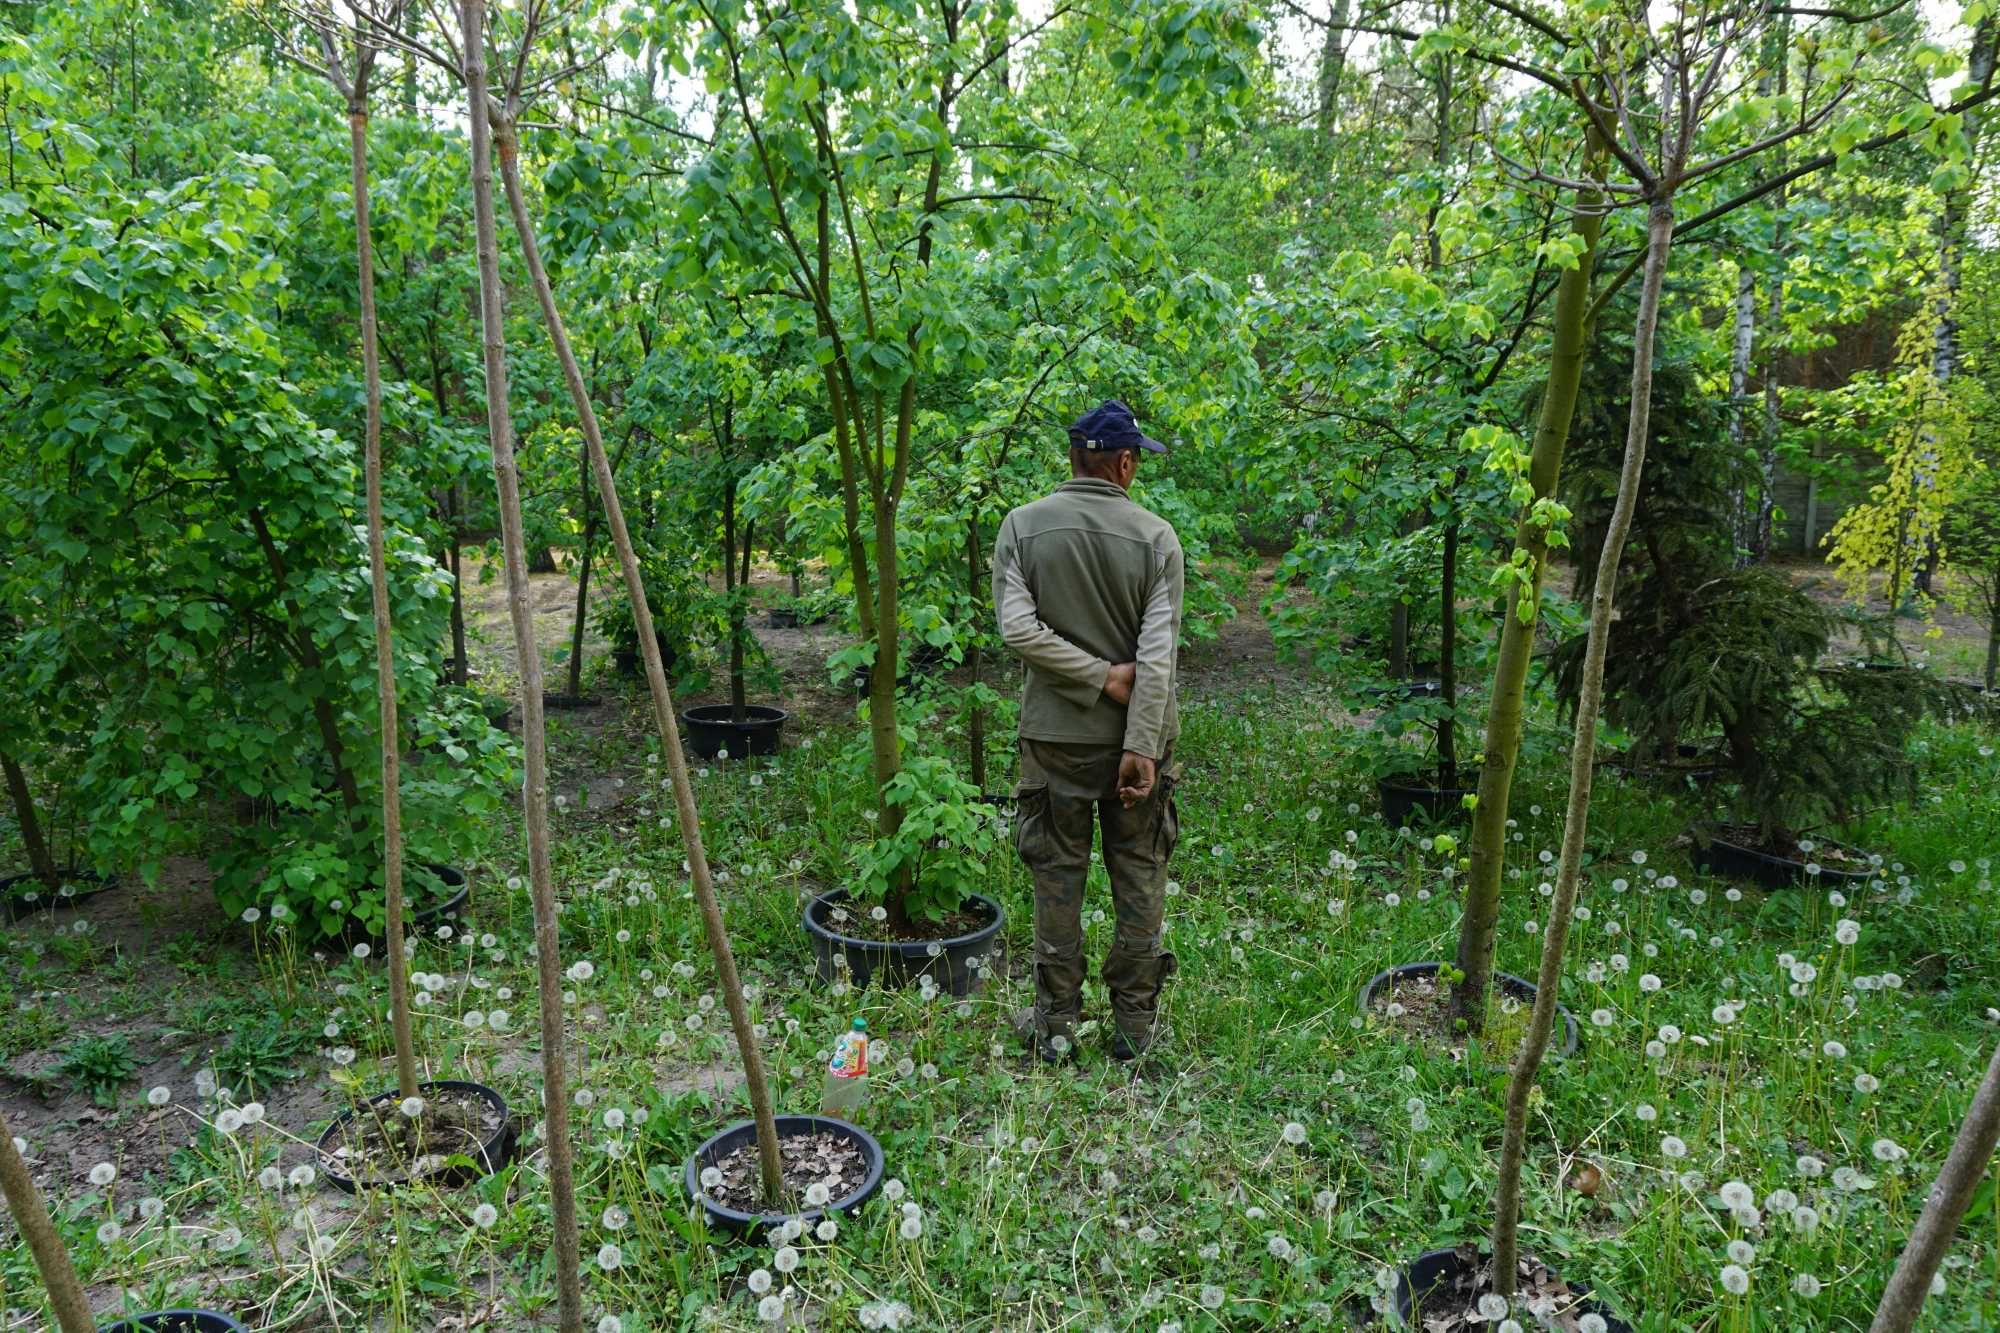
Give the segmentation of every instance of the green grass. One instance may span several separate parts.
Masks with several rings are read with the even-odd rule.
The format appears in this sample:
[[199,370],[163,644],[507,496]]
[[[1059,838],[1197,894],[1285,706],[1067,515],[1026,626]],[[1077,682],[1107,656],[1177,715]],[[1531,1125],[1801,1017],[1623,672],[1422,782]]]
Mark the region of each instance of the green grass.
[[[857,1012],[886,1045],[864,1117],[924,1219],[918,1240],[901,1237],[899,1208],[878,1200],[827,1243],[802,1241],[787,1316],[797,1327],[850,1328],[884,1302],[904,1302],[921,1329],[1346,1327],[1365,1324],[1381,1277],[1428,1248],[1482,1237],[1488,1226],[1505,1068],[1474,1046],[1462,1060],[1359,1019],[1355,993],[1381,967],[1451,954],[1456,883],[1423,839],[1386,830],[1331,696],[1296,691],[1190,702],[1179,755],[1187,764],[1168,938],[1182,965],[1166,996],[1170,1038],[1133,1073],[1087,1035],[1076,1067],[1048,1071],[1018,1054],[1004,1020],[1031,992],[1018,978],[963,1003],[905,992],[836,995],[816,984],[796,912],[803,891],[835,879],[849,832],[841,737],[823,736],[762,771],[710,765],[698,779],[707,833],[782,1111],[814,1109],[821,1052]],[[1991,735],[1933,728],[1921,738],[1925,799],[1872,817],[1852,835],[1890,860],[1882,886],[1836,909],[1820,891],[1765,892],[1696,877],[1677,841],[1701,802],[1606,777],[1599,783],[1588,881],[1561,997],[1585,1028],[1581,1054],[1545,1068],[1531,1121],[1523,1241],[1648,1330],[1861,1329],[1999,1029],[1984,1014],[2000,1001],[2000,903],[1980,862],[2000,841],[2000,769]],[[590,1327],[607,1312],[634,1330],[760,1327],[749,1276],[773,1265],[772,1249],[701,1241],[678,1189],[684,1154],[740,1110],[702,1090],[734,1062],[664,798],[656,788],[611,811],[567,808],[555,818],[565,957],[596,964],[572,1003],[572,1086],[591,1095],[575,1115]],[[362,1202],[259,1188],[260,1166],[304,1154],[269,1124],[227,1138],[202,1128],[163,1180],[53,1181],[88,1281],[219,1302],[303,1329],[358,1325],[427,1328],[496,1303],[495,1328],[524,1328],[552,1314],[542,1157],[458,1193],[381,1195]],[[418,1020],[428,1068],[494,1083],[523,1114],[536,1104],[528,912],[511,824],[494,828],[475,892],[477,938],[426,939],[415,966],[443,978]],[[379,965],[266,947],[267,987],[312,997],[334,1025],[307,1078],[327,1078],[326,1050],[352,1045],[366,1089],[388,1086]],[[1533,975],[1544,851],[1557,845],[1563,737],[1544,719],[1520,786],[1498,965]],[[2000,1287],[2000,1226],[1990,1183],[1962,1233],[1924,1328],[1991,1331]],[[1030,945],[1026,877],[1010,859],[991,868],[1016,960]],[[1717,1282],[1732,1237],[1755,1244],[1748,1297],[1727,1297]],[[599,741],[593,764],[655,774],[637,741]],[[1748,1185],[1763,1215],[1752,1229],[1733,1219],[1717,1192],[1732,1179]],[[1109,903],[1100,882],[1087,909],[1093,958],[1110,943]],[[1788,1190],[1820,1210],[1809,1235],[1769,1204]],[[1609,1181],[1594,1200],[1562,1183],[1587,1160]],[[1644,1048],[1669,1023],[1685,1034],[1656,1060]],[[4,1034],[12,1047],[41,1035],[16,1012]],[[3,1267],[11,1293],[26,1289],[19,1251]],[[132,1208],[150,1194],[166,1214],[142,1225]],[[191,1085],[174,1087],[178,1106],[208,1114]],[[614,1272],[590,1262],[607,1242],[623,1252]],[[110,1208],[124,1221],[116,1241],[95,1236]],[[243,1233],[233,1251],[207,1244],[225,1226]],[[1860,924],[1852,949],[1834,938],[1843,916]],[[1811,1301],[1792,1291],[1800,1272],[1823,1284]],[[481,1201],[499,1210],[490,1231],[470,1220]],[[1663,1137],[1688,1147],[1664,1175]],[[1811,1153],[1825,1172],[1802,1179],[1797,1160]],[[1909,1155],[1878,1162],[1878,1138]],[[1780,955],[1814,972],[1795,984]]]

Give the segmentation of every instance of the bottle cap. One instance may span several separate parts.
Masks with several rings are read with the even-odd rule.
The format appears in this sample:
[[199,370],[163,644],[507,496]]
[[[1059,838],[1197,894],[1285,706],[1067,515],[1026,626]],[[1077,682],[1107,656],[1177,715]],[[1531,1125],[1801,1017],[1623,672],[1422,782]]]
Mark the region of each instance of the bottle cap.
[[867,1027],[865,1018],[858,1016],[852,1020],[852,1028],[855,1030],[865,1031]]

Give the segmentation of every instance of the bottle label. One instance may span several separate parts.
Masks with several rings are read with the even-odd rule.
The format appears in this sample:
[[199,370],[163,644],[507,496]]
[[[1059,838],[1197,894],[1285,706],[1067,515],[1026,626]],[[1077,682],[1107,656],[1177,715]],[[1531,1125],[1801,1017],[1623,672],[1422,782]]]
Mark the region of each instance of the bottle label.
[[831,1075],[848,1078],[864,1076],[867,1071],[867,1043],[865,1037],[853,1032],[842,1036],[837,1043],[828,1071]]

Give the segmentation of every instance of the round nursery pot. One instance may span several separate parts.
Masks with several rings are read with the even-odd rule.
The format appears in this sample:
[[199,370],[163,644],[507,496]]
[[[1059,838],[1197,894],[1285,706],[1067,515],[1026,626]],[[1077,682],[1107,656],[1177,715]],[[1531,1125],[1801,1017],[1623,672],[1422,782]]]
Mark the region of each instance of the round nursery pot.
[[744,721],[731,720],[732,707],[726,704],[691,707],[683,711],[681,717],[689,746],[700,757],[713,760],[725,751],[732,758],[776,753],[788,713],[772,706],[746,705]]
[[[469,883],[466,874],[456,867],[438,864],[426,864],[421,867],[440,881],[439,895],[419,899],[412,897],[413,879],[410,871],[419,867],[406,868],[404,880],[407,930],[413,933],[422,933],[441,924],[458,921],[469,900]],[[348,946],[365,940],[378,945],[384,938],[384,934],[365,929],[359,921],[351,917],[339,937]],[[410,907],[411,902],[421,902],[422,906]]]
[[[1794,887],[1809,878],[1806,872],[1807,857],[1782,854],[1750,845],[1755,831],[1726,826],[1696,830],[1691,860],[1697,868],[1714,874],[1747,880],[1773,888]],[[1833,883],[1860,882],[1869,879],[1872,871],[1836,868],[1822,864],[1818,880]],[[1826,840],[1823,845],[1865,863],[1865,856],[1857,850]]]
[[[1478,1252],[1469,1245],[1456,1248],[1436,1250],[1423,1254],[1399,1275],[1394,1295],[1397,1322],[1405,1327],[1418,1327],[1413,1321],[1413,1310],[1434,1319],[1440,1313],[1449,1314],[1454,1306],[1424,1311],[1425,1304],[1441,1297],[1450,1300],[1459,1283],[1470,1275],[1479,1260]],[[1567,1287],[1576,1299],[1568,1308],[1573,1315],[1595,1314],[1604,1320],[1607,1333],[1631,1333],[1631,1326],[1613,1316],[1601,1304],[1590,1298],[1588,1284],[1568,1282]]]
[[[956,997],[977,992],[999,959],[1004,912],[999,903],[981,894],[971,894],[964,909],[985,919],[985,924],[955,937],[930,941],[894,941],[872,940],[841,933],[843,929],[861,929],[861,922],[834,923],[832,913],[849,898],[845,890],[833,890],[816,896],[805,907],[802,920],[814,953],[817,975],[822,982],[831,983],[838,977],[837,958],[844,958],[848,978],[857,989],[866,987],[872,980],[886,988],[914,984],[921,975],[930,974],[940,987]],[[975,960],[987,960],[976,968]]]
[[1430,678],[1419,678],[1392,682],[1387,684],[1365,687],[1360,691],[1363,696],[1375,701],[1386,704],[1407,700],[1436,698],[1442,694],[1442,685],[1439,680]]
[[772,608],[767,614],[767,623],[770,628],[779,629],[799,628],[800,623],[799,613],[793,608]]
[[570,711],[585,709],[597,706],[602,701],[599,696],[590,694],[576,695],[545,691],[543,695],[543,705],[545,710]]
[[98,1333],[248,1333],[247,1326],[228,1316],[215,1311],[198,1309],[173,1309],[127,1316],[99,1326]]
[[701,1172],[746,1145],[755,1145],[755,1122],[739,1121],[702,1143],[689,1158],[684,1169],[684,1188],[690,1200],[701,1203],[710,1227],[752,1240],[764,1231],[795,1218],[810,1227],[827,1214],[849,1214],[863,1205],[879,1191],[884,1173],[884,1153],[878,1141],[866,1131],[844,1120],[820,1115],[776,1115],[776,1131],[780,1141],[829,1134],[859,1148],[865,1175],[860,1185],[826,1205],[797,1212],[746,1211],[726,1206],[708,1197],[700,1183]]
[[[340,1190],[353,1194],[361,1187],[393,1187],[414,1183],[440,1187],[456,1186],[492,1173],[507,1162],[515,1145],[515,1125],[500,1094],[482,1084],[457,1079],[420,1083],[418,1092],[427,1100],[447,1096],[473,1103],[480,1123],[468,1132],[463,1143],[437,1155],[435,1162],[421,1158],[415,1171],[400,1171],[360,1180],[342,1168],[343,1133],[361,1112],[351,1108],[335,1118],[317,1142],[320,1171]],[[400,1119],[399,1092],[392,1088],[370,1099],[371,1114],[379,1114],[386,1123]],[[445,1157],[463,1155],[470,1163],[447,1163]]]
[[1404,777],[1383,777],[1378,779],[1378,789],[1385,819],[1394,827],[1454,819],[1464,815],[1463,797],[1477,794],[1477,785],[1442,788],[1422,782],[1420,774]]
[[73,870],[62,873],[59,889],[52,894],[33,874],[22,874],[0,878],[0,921],[12,922],[38,913],[48,913],[60,908],[69,908],[117,888],[119,884],[118,876]]
[[[1413,963],[1392,967],[1376,974],[1360,991],[1358,1006],[1364,1017],[1373,1014],[1375,1001],[1401,981],[1414,978],[1434,976],[1444,964],[1433,961]],[[1580,1043],[1580,1027],[1567,1009],[1558,1001],[1557,1008],[1558,1031],[1552,1037],[1551,1052],[1560,1059],[1576,1054]],[[1495,971],[1492,982],[1501,992],[1532,1006],[1538,990],[1535,985],[1511,974]]]
[[512,701],[495,696],[486,695],[481,698],[480,707],[489,725],[496,729],[509,730],[513,709]]
[[[634,644],[615,647],[612,656],[615,669],[623,675],[639,675],[642,670],[641,656],[638,647]],[[670,677],[676,667],[678,660],[677,650],[668,642],[665,636],[656,631],[655,636],[662,662],[663,669]]]

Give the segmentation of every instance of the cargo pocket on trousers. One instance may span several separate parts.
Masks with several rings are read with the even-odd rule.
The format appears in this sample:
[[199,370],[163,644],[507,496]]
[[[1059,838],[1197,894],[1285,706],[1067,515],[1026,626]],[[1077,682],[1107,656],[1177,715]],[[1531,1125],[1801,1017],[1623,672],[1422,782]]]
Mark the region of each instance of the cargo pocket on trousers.
[[1013,841],[1018,855],[1032,869],[1046,854],[1049,844],[1049,791],[1046,783],[1024,783],[1018,785],[1015,794],[1015,809],[1013,825]]
[[1177,802],[1177,790],[1180,774],[1178,764],[1172,770],[1161,774],[1156,799],[1158,807],[1155,829],[1154,850],[1156,859],[1163,864],[1169,859],[1178,842],[1180,826]]

